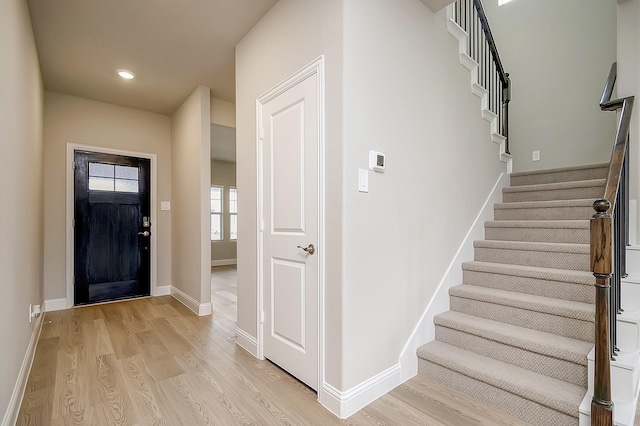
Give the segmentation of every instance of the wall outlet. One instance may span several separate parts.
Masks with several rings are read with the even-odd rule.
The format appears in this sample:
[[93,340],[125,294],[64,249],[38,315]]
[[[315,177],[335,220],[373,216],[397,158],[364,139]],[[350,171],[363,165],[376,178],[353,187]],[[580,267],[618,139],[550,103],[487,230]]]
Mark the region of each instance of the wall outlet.
[[40,305],[36,305],[30,304],[29,307],[29,322],[31,323],[34,318],[38,318],[40,316],[41,312],[41,307]]
[[538,150],[532,152],[532,161],[539,161],[540,159],[540,151]]

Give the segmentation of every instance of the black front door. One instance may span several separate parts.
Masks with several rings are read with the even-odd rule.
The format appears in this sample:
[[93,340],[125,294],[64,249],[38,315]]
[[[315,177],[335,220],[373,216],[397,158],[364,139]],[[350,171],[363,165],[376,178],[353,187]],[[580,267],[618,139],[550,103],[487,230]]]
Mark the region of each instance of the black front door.
[[74,304],[78,305],[148,295],[150,290],[150,160],[110,154],[74,151],[74,181],[75,221],[74,229],[75,249],[75,265]]

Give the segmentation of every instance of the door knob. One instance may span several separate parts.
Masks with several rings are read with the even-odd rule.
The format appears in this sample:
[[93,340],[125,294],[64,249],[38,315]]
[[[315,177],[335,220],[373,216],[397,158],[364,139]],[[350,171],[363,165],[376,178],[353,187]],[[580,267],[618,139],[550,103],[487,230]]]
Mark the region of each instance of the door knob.
[[140,232],[138,232],[138,235],[143,235],[141,236],[148,237],[150,234],[150,232],[145,230],[146,231]]
[[297,248],[299,248],[303,250],[309,254],[312,255],[315,253],[315,248],[313,244],[309,244],[308,247],[297,246]]

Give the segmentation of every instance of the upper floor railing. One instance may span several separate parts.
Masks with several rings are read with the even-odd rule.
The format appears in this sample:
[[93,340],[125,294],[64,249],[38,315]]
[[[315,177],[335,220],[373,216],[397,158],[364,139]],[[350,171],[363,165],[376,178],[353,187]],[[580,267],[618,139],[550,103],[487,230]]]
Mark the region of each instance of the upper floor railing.
[[509,104],[511,95],[509,74],[504,70],[481,0],[459,0],[454,3],[453,12],[455,22],[467,33],[467,53],[478,65],[478,84],[486,90],[488,95],[487,109],[497,116],[499,133],[506,138],[505,143],[505,152],[509,154]]

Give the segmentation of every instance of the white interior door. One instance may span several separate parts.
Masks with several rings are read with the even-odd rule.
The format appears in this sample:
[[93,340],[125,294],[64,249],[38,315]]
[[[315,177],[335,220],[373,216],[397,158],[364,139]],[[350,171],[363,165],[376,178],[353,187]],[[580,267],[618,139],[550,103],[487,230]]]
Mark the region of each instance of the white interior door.
[[323,247],[318,247],[319,237],[319,105],[318,75],[314,74],[298,82],[263,104],[260,122],[262,127],[263,237],[263,306],[264,312],[263,355],[315,390],[318,386],[318,353],[319,259],[318,252]]

